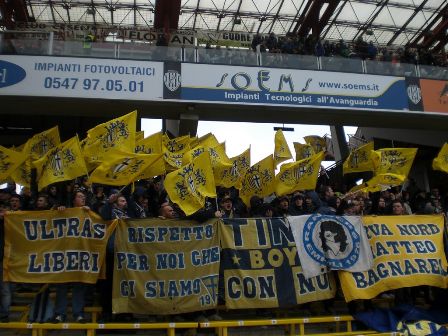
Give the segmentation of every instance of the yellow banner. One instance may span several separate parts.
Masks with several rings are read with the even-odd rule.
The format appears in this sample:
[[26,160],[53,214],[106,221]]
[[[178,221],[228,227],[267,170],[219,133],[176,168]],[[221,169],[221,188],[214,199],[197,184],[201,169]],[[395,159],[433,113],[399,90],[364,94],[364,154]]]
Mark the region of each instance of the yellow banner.
[[220,256],[219,237],[217,231],[219,221],[215,220],[200,224],[194,221],[182,220],[145,219],[120,221],[116,233],[114,269],[113,300],[113,313],[174,314],[210,309],[216,307],[217,301]]
[[10,212],[5,215],[5,243],[3,268],[4,280],[7,281],[27,283],[60,283],[71,282],[96,283],[100,273],[100,269],[105,257],[105,250],[108,239],[117,222],[104,221],[94,212],[80,208],[71,208],[63,211],[28,211]]
[[358,299],[370,299],[385,291],[399,288],[425,285],[446,288],[448,283],[447,270],[447,261],[445,256],[443,240],[444,220],[443,216],[438,215],[428,216],[369,216],[363,217],[364,225],[371,244],[374,260],[374,268],[366,272],[357,272],[351,273],[343,271],[339,271],[339,277],[346,301]]

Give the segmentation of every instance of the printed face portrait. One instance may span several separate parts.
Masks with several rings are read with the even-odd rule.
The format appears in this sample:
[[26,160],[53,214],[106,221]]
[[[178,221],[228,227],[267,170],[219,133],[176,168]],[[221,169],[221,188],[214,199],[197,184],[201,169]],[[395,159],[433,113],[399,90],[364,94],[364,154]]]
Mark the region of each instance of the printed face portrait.
[[348,239],[346,234],[342,225],[336,222],[332,221],[323,221],[320,225],[320,231],[319,235],[321,240],[322,246],[323,251],[331,257],[337,256],[346,251],[348,245],[347,241]]

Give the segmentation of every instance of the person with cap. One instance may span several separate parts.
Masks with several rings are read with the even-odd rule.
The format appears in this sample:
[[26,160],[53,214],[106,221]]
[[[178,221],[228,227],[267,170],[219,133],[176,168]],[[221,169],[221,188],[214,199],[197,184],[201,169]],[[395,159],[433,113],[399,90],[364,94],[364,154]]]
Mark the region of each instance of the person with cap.
[[237,213],[233,207],[233,201],[230,195],[224,195],[219,201],[219,210],[221,213],[221,218],[237,218],[241,217]]

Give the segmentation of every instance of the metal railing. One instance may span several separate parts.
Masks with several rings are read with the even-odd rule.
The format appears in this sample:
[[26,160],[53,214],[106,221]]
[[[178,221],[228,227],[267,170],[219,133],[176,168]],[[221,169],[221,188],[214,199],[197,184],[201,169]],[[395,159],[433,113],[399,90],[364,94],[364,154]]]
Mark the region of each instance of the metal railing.
[[164,47],[141,43],[105,42],[94,42],[88,47],[81,41],[61,41],[51,39],[52,35],[47,39],[13,39],[5,38],[6,31],[0,33],[0,54],[39,55],[45,55],[118,59],[126,59],[152,61],[172,61],[196,63],[247,66],[260,66],[307,70],[318,70],[351,73],[363,73],[377,75],[405,76],[444,80],[448,80],[448,68],[413,64],[384,62],[338,57],[318,57],[310,55],[304,55],[273,53],[262,53],[244,49],[214,49],[183,47]]

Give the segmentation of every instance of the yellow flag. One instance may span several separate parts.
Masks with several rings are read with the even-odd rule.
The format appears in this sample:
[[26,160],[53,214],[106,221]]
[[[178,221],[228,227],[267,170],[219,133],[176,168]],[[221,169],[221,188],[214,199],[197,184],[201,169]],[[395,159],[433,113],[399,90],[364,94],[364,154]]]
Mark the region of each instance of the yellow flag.
[[182,167],[183,161],[184,152],[177,152],[173,153],[166,150],[163,154],[164,160],[166,164],[166,170],[168,171],[172,171],[178,169]]
[[320,152],[307,159],[295,162],[283,164],[280,169],[279,173],[276,177],[276,182],[275,193],[279,196],[288,194],[298,190],[315,190],[321,163],[324,158],[324,152]]
[[204,153],[194,158],[191,163],[167,175],[164,182],[166,191],[173,202],[179,205],[186,215],[190,215],[202,208],[205,204],[205,197],[216,197],[216,191],[213,173],[209,156]]
[[135,139],[136,143],[144,139],[144,131],[136,131]]
[[249,206],[251,197],[257,195],[255,196],[263,197],[268,195],[274,192],[275,186],[275,169],[273,155],[270,155],[265,158],[249,168],[242,181],[242,186],[240,192],[240,196],[244,203]]
[[197,139],[197,146],[200,146],[212,148],[218,146],[219,144],[219,143],[215,136],[211,133],[207,133],[207,134]]
[[162,132],[158,132],[156,133],[151,135],[139,141],[136,141],[135,153],[148,154],[158,154],[162,153]]
[[38,189],[41,190],[45,187],[53,183],[71,180],[77,177],[88,174],[87,169],[80,147],[78,137],[76,136],[51,149],[45,156],[38,160],[33,162],[33,164],[36,168],[37,172],[36,176],[38,184]]
[[305,136],[304,139],[306,143],[307,144],[311,145],[313,149],[316,154],[322,151],[326,152],[325,151],[327,150],[326,139],[323,137],[318,136],[314,135],[309,135],[311,136]]
[[19,167],[27,160],[29,156],[27,154],[19,152],[0,146],[0,181],[4,181]]
[[275,134],[275,143],[274,158],[276,167],[279,163],[280,163],[287,160],[292,159],[292,155],[286,140],[282,131],[282,130],[278,129]]
[[222,186],[227,188],[234,187],[241,190],[242,179],[245,175],[250,167],[250,146],[248,149],[239,155],[231,158],[232,166],[228,167],[224,166],[214,169],[215,181],[216,185]]
[[343,173],[344,175],[349,173],[370,171],[374,171],[374,163],[372,157],[372,152],[374,149],[374,142],[370,142],[361,146],[352,151],[348,157],[345,161],[343,165]]
[[433,170],[438,170],[443,172],[448,173],[448,143],[445,143],[442,147],[438,154],[438,155],[433,161],[432,166]]
[[28,156],[28,158],[11,174],[11,178],[12,178],[14,182],[25,187],[30,188],[31,184],[31,177],[32,161],[30,156]]
[[165,152],[167,151],[172,153],[181,152],[185,152],[185,151],[190,149],[190,136],[188,135],[177,137],[173,139],[170,139],[166,134],[162,134],[162,141],[163,151]]
[[188,135],[175,138],[171,140],[165,133],[162,137],[162,150],[166,164],[166,171],[172,171],[181,168],[184,155],[190,150],[190,138]]
[[375,169],[375,175],[386,174],[390,174],[401,175],[405,178],[407,177],[412,166],[415,156],[417,152],[417,148],[383,148],[374,152],[378,155],[373,155],[372,158],[374,159]]
[[118,118],[113,119],[109,121],[96,126],[88,131],[87,136],[87,140],[83,148],[83,152],[89,162],[102,162],[108,152],[118,149],[127,152],[133,152],[135,148],[136,125],[137,115],[137,110]]
[[399,186],[405,182],[406,178],[402,175],[391,174],[387,173],[388,174],[382,174],[376,175],[368,181],[361,184],[353,187],[348,193],[361,192],[369,192],[373,193],[374,192],[386,190],[394,186]]
[[315,154],[312,146],[308,144],[303,144],[296,142],[293,143],[295,149],[296,155],[296,161],[298,161],[309,158],[313,155]]
[[[90,175],[90,182],[116,186],[123,185],[127,185],[145,176],[150,176],[151,174],[150,168],[153,164],[155,168],[160,167],[158,161],[162,161],[162,154],[138,154],[117,150],[109,152],[107,161],[102,162]],[[164,173],[156,170],[155,174],[150,177]]]
[[42,157],[52,148],[60,144],[60,139],[58,126],[57,126],[35,135],[25,143],[23,151],[25,153],[31,155],[32,159],[36,160]]

